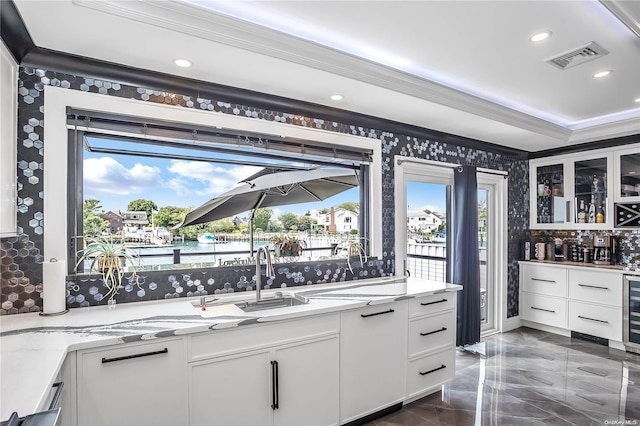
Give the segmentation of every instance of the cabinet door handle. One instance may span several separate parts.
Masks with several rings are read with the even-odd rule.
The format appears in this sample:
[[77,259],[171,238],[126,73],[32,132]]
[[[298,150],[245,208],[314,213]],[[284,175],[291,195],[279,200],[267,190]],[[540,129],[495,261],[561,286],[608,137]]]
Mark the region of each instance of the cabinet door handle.
[[430,335],[444,331],[448,330],[447,329],[446,327],[442,327],[441,329],[425,333],[420,333],[421,336],[426,336]]
[[168,353],[168,348],[164,348],[163,350],[149,352],[131,355],[121,357],[109,358],[105,358],[103,357],[101,362],[104,364],[105,363],[115,362],[124,360],[137,358],[156,355]]
[[378,312],[370,314],[361,314],[362,319],[363,318],[366,318],[374,316],[386,314],[395,312],[394,309],[388,309],[390,310]]
[[557,282],[553,280],[541,279],[533,277],[530,279],[533,281],[545,282],[550,283],[555,283]]
[[52,387],[56,388],[55,392],[52,399],[48,409],[53,410],[56,406],[64,385],[64,382],[57,382],[52,385]]
[[279,390],[278,375],[279,377],[278,368],[278,361],[271,361],[272,371],[272,403],[271,408],[274,410],[279,409]]
[[582,284],[578,284],[578,286],[590,288],[606,290],[610,290],[609,289],[608,287],[604,287],[592,285]]
[[600,320],[591,318],[578,315],[578,318],[591,321],[602,323],[609,324],[609,322],[605,320]]
[[540,308],[539,308],[532,306],[531,309],[547,312],[553,313],[557,312],[555,310],[551,310]]
[[419,372],[420,375],[424,376],[446,368],[446,366],[445,365],[441,365],[440,367],[424,372]]
[[425,303],[421,303],[421,306],[426,306],[435,304],[440,303],[446,302],[449,300],[445,299],[442,299],[442,300],[431,302]]
[[565,218],[567,223],[571,222],[571,216],[570,212],[571,206],[571,201],[566,201]]

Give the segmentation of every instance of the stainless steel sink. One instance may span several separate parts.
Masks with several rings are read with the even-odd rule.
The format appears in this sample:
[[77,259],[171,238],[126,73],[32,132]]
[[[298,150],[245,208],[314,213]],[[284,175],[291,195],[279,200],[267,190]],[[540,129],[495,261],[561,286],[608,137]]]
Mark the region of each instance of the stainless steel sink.
[[245,312],[251,312],[274,309],[290,307],[302,305],[309,303],[309,299],[301,295],[291,293],[285,294],[277,291],[273,297],[266,297],[257,302],[253,299],[231,302],[233,301],[222,301],[216,298],[208,300],[201,298],[200,302],[192,302],[194,308],[202,309],[203,304],[208,308],[225,305],[234,305],[236,306]]
[[246,301],[234,303],[237,306],[245,312],[251,312],[272,309],[282,308],[303,305],[309,303],[309,300],[303,296],[295,294],[290,294],[286,295],[278,296],[271,298],[266,298],[259,301]]

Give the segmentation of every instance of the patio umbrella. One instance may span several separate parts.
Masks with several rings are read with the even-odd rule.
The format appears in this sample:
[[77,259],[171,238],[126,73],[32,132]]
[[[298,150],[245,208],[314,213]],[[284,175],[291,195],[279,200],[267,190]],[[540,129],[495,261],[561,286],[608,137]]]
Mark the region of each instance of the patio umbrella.
[[331,168],[317,168],[315,169],[286,171],[253,175],[253,179],[242,182],[232,189],[210,200],[188,213],[183,222],[174,228],[204,223],[220,219],[250,210],[250,238],[251,254],[253,254],[253,212],[258,208],[320,201],[359,185],[359,178],[354,170]]

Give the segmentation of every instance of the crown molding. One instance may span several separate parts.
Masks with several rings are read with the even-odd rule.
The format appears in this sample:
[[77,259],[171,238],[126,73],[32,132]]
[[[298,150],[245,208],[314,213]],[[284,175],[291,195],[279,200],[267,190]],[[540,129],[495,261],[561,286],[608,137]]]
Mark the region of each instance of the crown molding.
[[227,45],[328,72],[398,92],[536,133],[561,140],[568,140],[572,133],[570,129],[443,85],[302,39],[232,17],[204,9],[184,2],[172,0],[159,2],[153,1],[124,2],[120,1],[73,0],[74,4],[147,24],[153,25]]

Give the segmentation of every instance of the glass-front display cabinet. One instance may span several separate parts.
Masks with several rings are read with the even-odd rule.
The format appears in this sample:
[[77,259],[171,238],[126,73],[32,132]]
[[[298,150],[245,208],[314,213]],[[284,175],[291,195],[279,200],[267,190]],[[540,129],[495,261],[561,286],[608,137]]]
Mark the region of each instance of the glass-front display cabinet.
[[619,202],[635,202],[640,201],[640,148],[636,147],[637,148],[616,151],[614,154],[616,174],[615,185],[615,200]]
[[565,164],[562,162],[551,163],[543,162],[535,165],[532,161],[530,171],[530,176],[532,177],[531,196],[532,205],[531,206],[532,211],[531,224],[540,225],[538,228],[556,227],[567,222],[567,207],[565,195]]
[[603,154],[577,155],[568,155],[530,161],[531,190],[531,216],[530,221],[532,229],[603,229],[612,227],[612,215],[613,203],[609,202],[612,191],[612,183],[609,175],[613,167],[613,157],[611,153]]
[[589,159],[573,162],[574,180],[574,194],[573,207],[574,215],[573,222],[579,225],[586,224],[603,224],[609,222],[608,199],[607,183],[608,157],[601,157],[599,158]]

